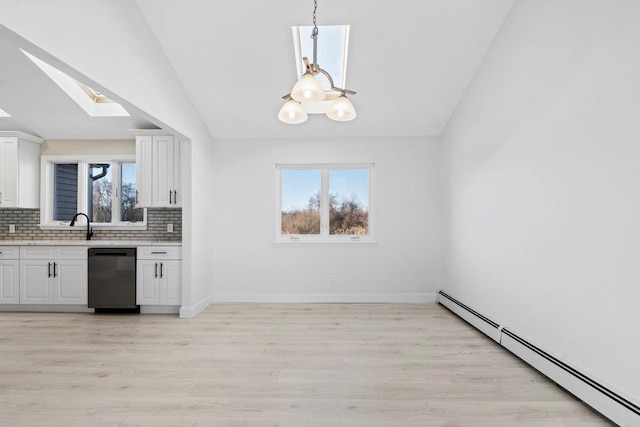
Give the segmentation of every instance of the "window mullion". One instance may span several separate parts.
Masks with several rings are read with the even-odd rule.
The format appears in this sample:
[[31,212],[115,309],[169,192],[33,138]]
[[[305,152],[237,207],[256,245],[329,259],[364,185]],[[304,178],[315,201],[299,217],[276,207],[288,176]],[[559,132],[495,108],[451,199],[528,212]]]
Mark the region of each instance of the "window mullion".
[[321,172],[321,230],[320,234],[325,237],[329,235],[329,211],[330,213],[329,204],[329,178],[328,169],[323,168]]
[[[88,190],[89,170],[88,162],[84,161],[78,161],[78,206],[77,211],[89,214],[88,213],[89,209],[89,199]],[[84,223],[84,217],[79,217],[80,221]]]
[[121,187],[120,176],[121,178],[120,163],[118,162],[111,162],[112,174],[112,214],[111,223],[119,223],[121,218],[120,209],[120,196],[119,191],[121,191],[120,185]]

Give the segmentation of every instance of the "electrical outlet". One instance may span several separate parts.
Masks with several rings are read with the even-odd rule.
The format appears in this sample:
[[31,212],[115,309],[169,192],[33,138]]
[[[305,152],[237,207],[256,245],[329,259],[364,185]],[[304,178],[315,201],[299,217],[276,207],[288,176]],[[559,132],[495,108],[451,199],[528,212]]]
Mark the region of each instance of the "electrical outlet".
[[167,232],[169,233],[173,233],[174,231],[173,224],[171,223],[167,223]]
[[336,284],[336,277],[335,275],[331,275],[330,278],[330,284]]
[[9,233],[15,233],[16,231],[15,224],[10,224],[9,227]]

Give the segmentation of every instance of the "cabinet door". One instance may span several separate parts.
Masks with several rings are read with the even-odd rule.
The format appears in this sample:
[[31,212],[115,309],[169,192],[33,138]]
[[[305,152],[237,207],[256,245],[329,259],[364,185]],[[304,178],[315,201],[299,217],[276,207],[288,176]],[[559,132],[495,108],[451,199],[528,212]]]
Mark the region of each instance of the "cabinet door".
[[20,283],[20,303],[25,304],[54,304],[53,279],[53,262],[48,260],[20,260],[20,273],[19,277]]
[[136,304],[141,305],[155,305],[159,304],[159,262],[154,260],[139,260],[137,263],[136,298]]
[[179,305],[181,300],[181,261],[173,260],[164,260],[160,262],[160,292],[159,305]]
[[88,263],[86,259],[84,260],[56,260],[54,264],[54,299],[56,304],[87,304],[87,294],[88,282],[87,277]]
[[158,207],[169,207],[173,206],[173,197],[174,163],[174,138],[171,136],[153,136],[153,206]]
[[0,304],[19,304],[19,260],[0,260]]
[[18,137],[0,137],[0,207],[17,207],[18,189]]
[[176,139],[175,143],[173,164],[174,166],[174,173],[173,188],[174,192],[173,197],[173,202],[172,206],[177,207],[182,207],[182,192],[181,181],[182,183],[181,175],[182,165],[181,165],[183,154],[182,150],[185,145],[182,141]]
[[136,207],[152,207],[152,184],[153,176],[152,172],[153,166],[153,144],[151,136],[138,136],[136,139]]

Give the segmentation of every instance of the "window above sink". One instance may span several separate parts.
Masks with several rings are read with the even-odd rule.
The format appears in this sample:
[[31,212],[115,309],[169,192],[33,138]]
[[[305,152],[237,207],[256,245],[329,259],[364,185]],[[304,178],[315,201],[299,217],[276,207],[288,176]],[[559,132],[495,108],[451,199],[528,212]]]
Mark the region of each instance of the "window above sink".
[[76,212],[86,213],[91,220],[91,226],[98,228],[137,230],[146,230],[146,208],[136,208],[136,189],[135,156],[41,156],[41,209],[40,228],[45,229],[66,229],[70,224],[70,220]]

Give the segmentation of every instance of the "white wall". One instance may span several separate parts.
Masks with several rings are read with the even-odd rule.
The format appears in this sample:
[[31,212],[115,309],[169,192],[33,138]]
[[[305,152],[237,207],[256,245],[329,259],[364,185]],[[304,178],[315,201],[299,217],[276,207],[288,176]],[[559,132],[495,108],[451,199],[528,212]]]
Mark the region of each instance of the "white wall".
[[[193,179],[206,181],[210,189],[207,193],[215,202],[208,225],[214,232],[209,251],[210,259],[217,261],[210,266],[214,280],[214,301],[416,301],[433,300],[435,292],[440,288],[441,222],[440,142],[438,138],[349,138],[345,139],[231,140],[216,140],[213,159],[208,170],[200,169]],[[274,244],[276,216],[276,163],[375,163],[376,201],[376,245]],[[330,284],[330,275],[336,275],[336,284]]]
[[[193,141],[185,152],[191,152],[191,158],[185,159],[186,173],[198,173],[198,168],[208,168],[208,160],[212,155],[212,139],[134,1],[130,0],[91,1],[77,0],[18,0],[0,0],[0,36],[27,50],[61,70],[99,90],[123,105],[126,109],[166,130],[182,134]],[[212,290],[208,268],[207,247],[210,240],[207,213],[214,208],[209,198],[192,198],[191,194],[206,194],[206,184],[186,177],[183,181],[183,309],[185,315],[190,315],[205,305]],[[192,181],[191,187],[184,184]]]
[[637,329],[640,322],[640,72],[640,2],[633,0],[517,0],[443,136],[449,204],[445,216],[449,222],[445,248],[445,288],[450,294],[562,359],[608,384],[633,400],[640,403],[640,341]]

